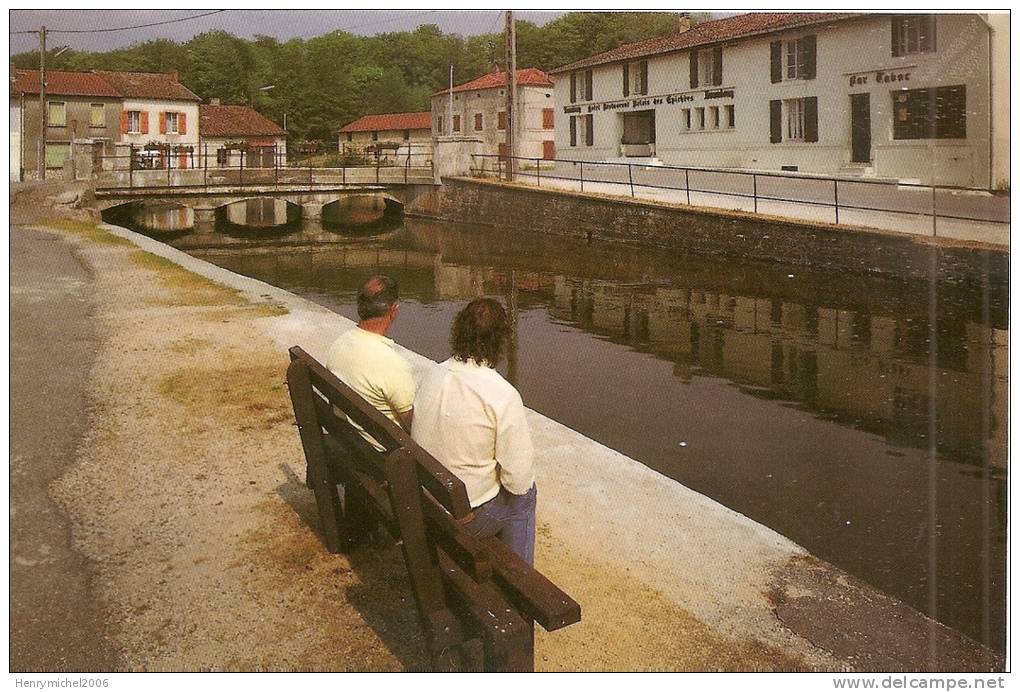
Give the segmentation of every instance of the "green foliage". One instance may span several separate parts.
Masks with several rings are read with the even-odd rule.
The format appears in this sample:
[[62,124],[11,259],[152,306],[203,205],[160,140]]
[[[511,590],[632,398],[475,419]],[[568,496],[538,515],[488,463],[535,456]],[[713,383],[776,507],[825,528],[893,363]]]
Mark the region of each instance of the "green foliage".
[[[365,37],[335,31],[310,39],[279,40],[261,35],[249,41],[218,30],[197,35],[182,45],[162,38],[103,53],[67,51],[48,60],[49,69],[79,70],[100,69],[154,72],[179,71],[183,83],[204,99],[219,98],[223,104],[250,104],[275,122],[282,124],[285,113],[291,140],[321,140],[336,145],[338,128],[366,114],[428,110],[430,95],[448,86],[450,65],[459,84],[488,72],[493,64],[504,64],[502,33],[466,37],[442,33],[436,25],[422,25],[413,31],[388,33]],[[669,33],[675,28],[676,14],[663,12],[570,12],[541,27],[529,22],[517,21],[518,66],[548,70],[622,44]],[[38,52],[29,52],[11,56],[11,64],[20,68],[38,68]],[[273,90],[259,90],[272,84]]]

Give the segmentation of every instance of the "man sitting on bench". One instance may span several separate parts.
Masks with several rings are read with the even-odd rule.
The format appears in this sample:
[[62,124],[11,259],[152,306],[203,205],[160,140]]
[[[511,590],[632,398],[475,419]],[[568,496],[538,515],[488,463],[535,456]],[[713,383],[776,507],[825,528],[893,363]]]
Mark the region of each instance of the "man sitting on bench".
[[517,390],[494,369],[502,353],[509,331],[507,315],[501,304],[494,299],[480,298],[468,304],[455,318],[451,336],[452,357],[431,370],[421,384],[416,397],[412,438],[464,482],[475,517],[463,527],[478,537],[497,536],[531,566],[534,561],[536,492],[533,464],[533,448],[521,398]]
[[[330,347],[325,365],[339,378],[384,415],[407,430],[411,429],[415,388],[409,364],[394,349],[394,342],[386,336],[398,313],[399,307],[397,281],[382,274],[368,278],[358,293],[357,304],[359,319],[357,327],[342,334]],[[363,430],[361,435],[381,452],[384,448]]]

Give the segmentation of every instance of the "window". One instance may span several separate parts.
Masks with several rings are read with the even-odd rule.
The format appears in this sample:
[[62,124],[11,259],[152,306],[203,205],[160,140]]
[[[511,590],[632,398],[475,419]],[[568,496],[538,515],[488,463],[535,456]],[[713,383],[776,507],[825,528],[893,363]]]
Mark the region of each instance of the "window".
[[784,139],[788,141],[793,140],[804,140],[804,99],[788,99],[784,103],[786,118],[785,117]]
[[717,46],[709,50],[695,50],[690,53],[690,85],[692,89],[700,86],[720,86],[722,82],[723,69],[722,56],[722,46]]
[[66,103],[62,102],[51,102],[47,102],[47,125],[57,127],[66,127]]
[[410,135],[409,130],[405,129],[406,130],[403,130],[402,138],[404,141],[408,141],[410,139]]
[[372,134],[372,141],[378,141],[379,137],[379,135],[378,131],[373,131]]
[[455,132],[461,132],[461,115],[453,115],[453,125],[452,130]]
[[[228,164],[230,150],[225,148],[219,148],[216,153],[217,159],[217,165],[222,167]],[[350,133],[347,134],[350,136]]]
[[141,133],[142,131],[141,125],[142,117],[142,113],[139,111],[127,111],[127,131],[130,133]]
[[720,125],[720,116],[719,107],[713,106],[708,108],[708,127],[712,129],[719,129]]
[[506,130],[507,115],[505,111],[500,111],[497,115],[497,130]]
[[815,34],[781,41],[775,41],[770,44],[771,82],[776,83],[786,80],[807,79],[814,79],[816,75],[817,45]]
[[570,76],[570,99],[571,103],[578,101],[587,101],[593,99],[593,74],[591,69],[579,72],[572,72]]
[[90,127],[105,127],[105,104],[101,103],[92,103],[90,106]]
[[475,113],[474,116],[474,130],[479,131],[483,129],[483,113]]
[[896,56],[935,51],[936,47],[936,15],[919,14],[896,16],[892,17],[892,55]]
[[682,109],[682,122],[684,130],[690,130],[692,125],[691,118],[691,109]]
[[570,119],[570,146],[592,146],[594,141],[593,130],[593,115],[590,114],[581,116],[572,116]]
[[770,142],[775,143],[789,141],[818,142],[818,100],[816,96],[803,98],[770,101]]
[[347,138],[347,142],[352,142],[353,140],[353,134],[352,132],[348,132],[346,136]]
[[444,118],[440,116],[435,118],[436,125],[437,129],[437,133],[441,135],[444,134],[444,130],[445,122]]
[[551,160],[555,159],[555,142],[552,140],[544,140],[543,143],[543,159],[547,160]]
[[554,129],[554,109],[550,108],[545,108],[542,112],[542,124],[543,129]]
[[696,129],[701,130],[705,129],[705,109],[700,107],[695,109],[695,125]]
[[966,87],[962,85],[926,89],[920,89],[892,92],[893,110],[893,138],[897,140],[962,138],[966,138]]
[[623,96],[636,95],[647,95],[648,91],[648,64],[647,60],[643,60],[634,62],[623,64]]
[[47,143],[45,146],[45,165],[47,169],[56,168],[61,168],[66,160],[70,157],[70,143]]
[[179,114],[175,112],[167,112],[165,115],[165,132],[171,134],[177,134],[179,131]]
[[735,128],[735,106],[731,104],[725,106],[725,126],[728,128]]

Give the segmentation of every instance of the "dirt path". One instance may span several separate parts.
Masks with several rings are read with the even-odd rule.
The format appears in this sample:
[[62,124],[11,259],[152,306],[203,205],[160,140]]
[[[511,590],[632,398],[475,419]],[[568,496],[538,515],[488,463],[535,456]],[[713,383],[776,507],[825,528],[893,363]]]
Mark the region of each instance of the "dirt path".
[[[285,308],[283,292],[265,287],[241,294],[87,224],[63,223],[60,231],[78,243],[94,275],[92,320],[99,346],[89,379],[89,427],[75,464],[51,489],[72,518],[74,541],[93,567],[106,627],[127,670],[399,670],[425,667],[423,641],[398,549],[365,550],[348,557],[327,554],[319,537],[313,497],[304,485],[303,458],[284,382],[287,344],[302,343],[314,356],[333,332],[322,326],[341,319],[320,308]],[[535,437],[545,450],[540,471],[545,502],[539,509],[538,565],[583,604],[583,622],[553,634],[538,633],[535,666],[540,670],[782,670],[851,668],[851,657],[835,656],[782,626],[767,592],[771,569],[796,550],[789,542],[685,489],[535,414]],[[645,499],[637,517],[609,511],[621,491]],[[662,522],[642,520],[662,508],[687,529],[683,534],[662,534]],[[591,483],[594,469],[613,474],[613,483]],[[808,616],[825,605],[811,602],[798,611]],[[811,593],[811,584],[798,583],[789,594]],[[413,367],[427,367],[415,356]]]

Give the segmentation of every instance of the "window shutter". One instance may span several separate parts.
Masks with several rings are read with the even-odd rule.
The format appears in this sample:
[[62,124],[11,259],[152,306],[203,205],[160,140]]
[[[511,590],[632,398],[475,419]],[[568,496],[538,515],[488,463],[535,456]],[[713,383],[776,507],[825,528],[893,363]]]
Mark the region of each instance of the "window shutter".
[[623,96],[629,96],[629,78],[630,66],[627,62],[623,66]]
[[554,113],[554,109],[548,108],[543,109],[543,129],[554,129],[554,119],[555,121]]
[[148,111],[140,111],[140,130],[142,134],[149,134],[149,115]]
[[722,46],[716,46],[713,50],[713,86],[720,86],[722,83],[723,66],[722,57]]
[[572,103],[576,102],[576,73],[570,73],[570,102]]
[[186,113],[182,112],[178,114],[178,132],[182,135],[186,134]]
[[648,95],[648,61],[643,59],[640,63],[641,83],[641,95]]
[[586,88],[585,92],[586,100],[591,100],[593,97],[593,70],[588,70],[585,75],[586,81]]
[[159,112],[159,134],[166,134],[166,112]]
[[576,116],[571,116],[569,121],[570,141],[570,146],[575,148],[577,139],[576,134]]
[[781,100],[770,100],[770,143],[778,143],[782,141],[782,104]]
[[894,57],[900,56],[901,35],[902,25],[900,18],[894,16],[891,19],[891,33],[892,55]]
[[129,132],[129,115],[127,111],[122,111],[120,115],[120,133],[125,134]]
[[698,87],[698,50],[692,50],[690,54],[690,88],[694,88]]
[[770,43],[771,69],[771,83],[777,83],[782,81],[782,41],[774,41]]
[[593,115],[589,114],[590,115],[585,116],[587,120],[586,125],[586,145],[592,146],[594,141],[593,132]]
[[817,97],[809,97],[804,99],[805,114],[804,117],[804,137],[807,142],[818,142],[818,108]]
[[814,79],[816,76],[816,35],[810,35],[802,38],[800,45],[803,53],[803,57],[800,61],[803,66],[803,79]]

